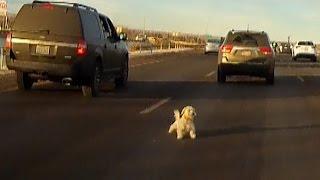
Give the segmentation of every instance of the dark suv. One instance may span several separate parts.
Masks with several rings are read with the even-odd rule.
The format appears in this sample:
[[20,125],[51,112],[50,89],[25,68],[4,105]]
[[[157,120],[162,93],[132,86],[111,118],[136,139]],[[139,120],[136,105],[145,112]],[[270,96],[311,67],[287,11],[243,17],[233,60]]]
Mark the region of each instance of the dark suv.
[[31,89],[33,83],[39,80],[49,80],[70,85],[82,86],[83,96],[98,96],[100,86],[103,81],[107,81],[114,80],[117,87],[125,86],[128,78],[128,61],[129,59],[127,47],[125,42],[126,38],[125,34],[118,35],[115,28],[110,19],[106,16],[98,13],[96,9],[83,5],[74,3],[70,3],[34,1],[33,3],[24,5],[17,15],[12,28],[12,32],[8,35],[6,40],[7,58],[7,64],[8,68],[16,71],[19,89],[26,90]]
[[268,35],[264,32],[241,31],[237,31],[232,30],[228,34],[226,38],[219,51],[218,62],[218,83],[225,83],[227,75],[245,75],[256,76],[266,78],[267,84],[273,84],[274,80],[275,54],[270,44]]

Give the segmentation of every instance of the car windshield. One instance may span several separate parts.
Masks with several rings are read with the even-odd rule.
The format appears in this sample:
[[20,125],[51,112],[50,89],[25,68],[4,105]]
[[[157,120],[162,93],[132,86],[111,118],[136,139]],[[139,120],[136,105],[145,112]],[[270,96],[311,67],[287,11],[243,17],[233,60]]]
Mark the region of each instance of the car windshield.
[[214,39],[209,39],[207,42],[209,43],[220,44],[220,40]]

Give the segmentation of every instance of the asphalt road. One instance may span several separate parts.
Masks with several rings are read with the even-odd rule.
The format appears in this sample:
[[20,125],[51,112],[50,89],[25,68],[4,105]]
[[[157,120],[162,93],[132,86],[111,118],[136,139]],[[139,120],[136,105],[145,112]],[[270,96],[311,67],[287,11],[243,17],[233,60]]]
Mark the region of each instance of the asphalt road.
[[[130,63],[130,81],[127,89],[115,91],[111,88],[107,89],[99,99],[85,99],[78,88],[67,88],[53,84],[39,84],[30,92],[13,91],[0,94],[0,110],[1,114],[0,127],[0,179],[6,180],[17,179],[75,180],[88,179],[138,179],[238,179],[251,180],[262,179],[319,180],[320,173],[320,68],[277,67],[276,72],[276,82],[274,86],[268,86],[260,79],[241,77],[230,78],[228,83],[222,85],[216,84],[216,55],[207,56],[194,52],[134,59]],[[193,105],[197,110],[198,115],[196,122],[198,136],[196,140],[186,139],[178,142],[175,137],[167,133],[169,126],[172,122],[174,109],[180,109],[187,105]]]

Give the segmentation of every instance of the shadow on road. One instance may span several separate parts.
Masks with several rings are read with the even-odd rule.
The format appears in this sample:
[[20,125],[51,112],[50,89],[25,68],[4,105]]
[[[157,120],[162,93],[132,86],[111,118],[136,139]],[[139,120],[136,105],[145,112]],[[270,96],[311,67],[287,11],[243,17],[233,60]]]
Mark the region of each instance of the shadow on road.
[[[201,81],[132,81],[128,83],[128,87],[124,89],[114,89],[114,87],[109,87],[104,89],[101,94],[101,98],[134,99],[154,99],[169,98],[178,100],[213,99],[232,100],[243,99],[266,99],[271,98],[276,99],[293,98],[317,96],[320,96],[320,77],[309,77],[303,76],[305,82],[302,83],[296,76],[281,76],[276,78],[275,85],[267,85],[264,80],[253,81],[235,80],[230,81],[224,84],[219,84],[213,80]],[[43,85],[36,85],[30,92],[21,92],[17,94],[23,95],[27,94],[31,96],[47,96],[49,95],[53,97],[69,97],[82,96],[81,88],[77,87],[66,87],[58,84],[50,83]]]
[[288,126],[268,127],[257,127],[243,126],[230,128],[211,130],[199,130],[198,133],[198,137],[201,138],[206,138],[223,136],[234,135],[252,133],[261,133],[275,131],[283,131],[294,130],[313,129],[320,129],[320,124],[312,124],[308,125]]
[[165,98],[170,97],[174,99],[244,99],[248,99],[285,98],[316,96],[320,95],[320,77],[303,77],[306,81],[305,83],[301,83],[296,77],[287,77],[283,76],[278,78],[277,76],[275,86],[268,85],[263,81],[244,81],[230,82],[223,84],[219,84],[215,82],[205,81],[198,81],[190,82],[176,81],[158,82],[152,81],[148,82],[140,81],[136,81],[130,82],[127,89],[115,92],[115,94],[106,96],[114,96],[118,98]]

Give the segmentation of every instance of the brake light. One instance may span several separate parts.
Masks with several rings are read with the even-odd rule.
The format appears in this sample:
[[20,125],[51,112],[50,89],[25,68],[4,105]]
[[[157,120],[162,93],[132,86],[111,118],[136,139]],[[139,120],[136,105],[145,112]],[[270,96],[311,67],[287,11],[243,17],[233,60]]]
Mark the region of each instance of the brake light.
[[87,45],[86,41],[82,40],[80,40],[77,45],[76,52],[77,56],[85,56],[87,53]]
[[222,47],[221,45],[220,51],[221,49],[222,53],[230,53],[232,51],[233,47],[233,45],[223,45]]
[[273,53],[271,48],[269,47],[260,47],[260,52],[264,55],[272,55]]
[[45,9],[52,10],[54,9],[54,6],[50,3],[43,3],[43,5],[42,3],[40,7]]
[[6,38],[5,45],[6,50],[7,49],[11,49],[12,47],[12,34],[10,33],[8,33]]

